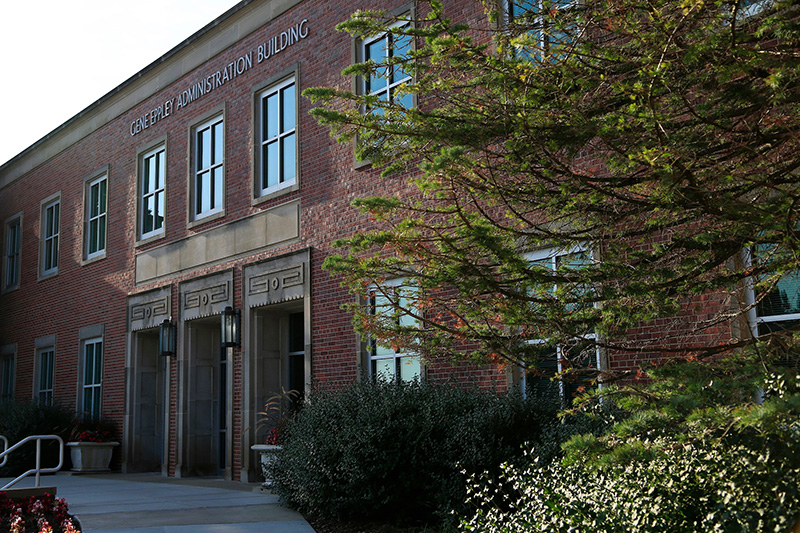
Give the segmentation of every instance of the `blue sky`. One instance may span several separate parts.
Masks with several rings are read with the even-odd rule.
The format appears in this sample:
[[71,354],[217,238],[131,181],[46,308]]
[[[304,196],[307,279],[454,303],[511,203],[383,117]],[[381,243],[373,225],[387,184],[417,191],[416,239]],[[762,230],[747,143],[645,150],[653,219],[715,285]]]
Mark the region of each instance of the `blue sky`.
[[4,102],[0,132],[0,164],[4,163],[82,110],[236,4],[238,0],[44,0],[30,2],[18,1],[5,2],[0,11],[0,81],[0,101]]

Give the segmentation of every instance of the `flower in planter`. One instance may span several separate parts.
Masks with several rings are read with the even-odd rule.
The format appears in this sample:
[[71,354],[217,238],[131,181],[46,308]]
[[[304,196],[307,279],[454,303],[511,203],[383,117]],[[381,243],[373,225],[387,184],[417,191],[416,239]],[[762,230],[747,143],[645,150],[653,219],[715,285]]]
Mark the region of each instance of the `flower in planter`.
[[274,426],[269,432],[265,440],[265,444],[270,445],[278,445],[282,444],[283,431],[280,427]]
[[85,442],[110,442],[115,441],[116,429],[112,422],[105,421],[85,421],[77,424],[73,430],[70,437],[70,441]]
[[297,413],[302,406],[302,397],[301,393],[295,390],[287,391],[281,388],[281,392],[275,394],[268,399],[264,411],[258,413],[261,417],[258,422],[258,427],[262,427],[266,426],[270,428],[265,440],[265,444],[270,445],[282,445],[286,435],[286,427],[289,422]]

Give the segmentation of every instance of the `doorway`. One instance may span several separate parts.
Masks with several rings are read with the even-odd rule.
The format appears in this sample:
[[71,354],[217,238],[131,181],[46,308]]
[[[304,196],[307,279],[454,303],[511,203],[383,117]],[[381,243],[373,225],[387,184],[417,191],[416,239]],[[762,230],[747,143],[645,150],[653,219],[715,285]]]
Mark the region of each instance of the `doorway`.
[[152,328],[135,333],[134,343],[132,384],[133,398],[131,413],[131,427],[130,452],[126,467],[127,472],[166,472],[165,449],[165,433],[166,421],[165,417],[166,379],[169,358],[158,356],[158,329]]
[[[282,403],[282,411],[279,416],[286,416],[302,404],[306,386],[305,317],[302,303],[289,306],[269,306],[256,310],[254,314],[255,327],[253,328],[256,375],[256,411],[263,411],[269,399],[284,392],[297,391],[286,398],[290,401]],[[255,443],[264,443],[267,433],[272,429],[268,423],[256,425]]]
[[185,474],[192,476],[227,476],[228,460],[228,373],[227,350],[220,348],[220,317],[211,317],[187,322],[187,350],[188,372],[187,403],[185,443],[186,455]]

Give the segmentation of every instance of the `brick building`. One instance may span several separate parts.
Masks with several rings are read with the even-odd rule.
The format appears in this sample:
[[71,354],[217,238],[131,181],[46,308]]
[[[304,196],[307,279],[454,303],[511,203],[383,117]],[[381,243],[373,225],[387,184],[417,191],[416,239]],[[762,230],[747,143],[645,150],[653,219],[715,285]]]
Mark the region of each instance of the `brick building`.
[[[352,298],[321,266],[334,240],[366,228],[371,222],[349,206],[352,199],[385,191],[387,185],[372,168],[355,163],[352,148],[338,143],[308,113],[311,103],[300,95],[305,87],[351,84],[339,74],[349,64],[381,50],[378,40],[355,40],[334,28],[355,10],[376,7],[367,1],[244,0],[0,168],[0,218],[3,222],[3,264],[0,302],[0,396],[61,402],[88,416],[112,419],[121,430],[120,464],[123,471],[158,471],[171,476],[224,475],[226,479],[252,480],[257,476],[256,457],[249,447],[264,438],[256,422],[267,398],[282,389],[308,390],[313,383],[345,384],[378,368],[403,374],[404,355],[369,352],[340,306]],[[436,380],[454,376],[502,388],[523,381],[517,372],[444,364],[410,370]],[[227,308],[240,314],[240,345],[221,348],[222,318]],[[446,5],[454,17],[486,21],[479,1],[453,0]],[[159,334],[166,321],[178,340],[173,354],[159,355]],[[383,0],[382,7],[400,12],[414,8],[407,0]],[[717,309],[728,304],[714,294],[700,306]],[[642,339],[653,334],[658,323],[636,332]],[[630,357],[613,362],[619,368],[634,367]],[[730,336],[729,324],[713,335]],[[558,260],[546,254],[531,260]]]

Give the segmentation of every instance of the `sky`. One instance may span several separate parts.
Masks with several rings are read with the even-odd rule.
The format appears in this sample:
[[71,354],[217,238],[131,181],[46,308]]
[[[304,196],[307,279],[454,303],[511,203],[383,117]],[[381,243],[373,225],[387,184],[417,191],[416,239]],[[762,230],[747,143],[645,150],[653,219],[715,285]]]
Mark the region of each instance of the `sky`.
[[0,165],[24,150],[164,54],[236,4],[239,0],[19,0],[4,2],[0,10],[0,101],[4,103],[0,121]]

